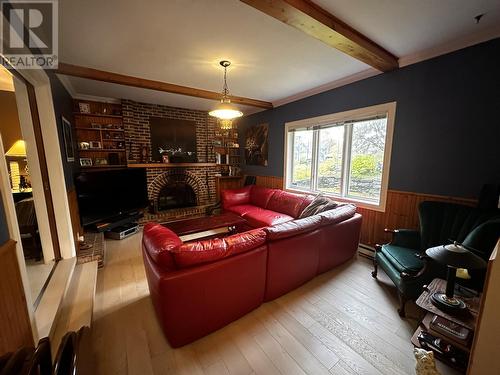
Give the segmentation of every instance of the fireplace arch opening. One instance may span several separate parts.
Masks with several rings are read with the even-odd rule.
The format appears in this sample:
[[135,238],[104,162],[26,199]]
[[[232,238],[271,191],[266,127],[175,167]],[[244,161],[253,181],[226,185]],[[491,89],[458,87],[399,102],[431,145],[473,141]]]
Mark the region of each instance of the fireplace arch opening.
[[165,184],[160,190],[158,194],[157,202],[157,207],[158,211],[162,211],[171,209],[196,206],[197,204],[196,194],[191,186],[187,183],[183,181],[170,181]]

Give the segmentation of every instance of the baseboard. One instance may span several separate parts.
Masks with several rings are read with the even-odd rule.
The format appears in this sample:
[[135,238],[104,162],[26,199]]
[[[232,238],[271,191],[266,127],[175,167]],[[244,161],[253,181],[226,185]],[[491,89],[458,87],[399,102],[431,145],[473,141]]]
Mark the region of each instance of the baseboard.
[[374,259],[375,253],[375,248],[368,245],[360,244],[358,247],[358,253],[359,255],[370,259]]

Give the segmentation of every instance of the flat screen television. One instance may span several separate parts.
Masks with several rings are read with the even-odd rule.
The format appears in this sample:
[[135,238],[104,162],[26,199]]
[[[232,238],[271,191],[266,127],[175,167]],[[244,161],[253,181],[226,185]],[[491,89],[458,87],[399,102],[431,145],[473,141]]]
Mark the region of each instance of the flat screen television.
[[75,185],[78,199],[81,222],[84,226],[93,224],[107,220],[111,220],[115,217],[143,209],[149,205],[147,190],[146,170],[142,168],[130,168],[113,170],[109,169],[100,171],[84,171],[78,174],[75,179]]

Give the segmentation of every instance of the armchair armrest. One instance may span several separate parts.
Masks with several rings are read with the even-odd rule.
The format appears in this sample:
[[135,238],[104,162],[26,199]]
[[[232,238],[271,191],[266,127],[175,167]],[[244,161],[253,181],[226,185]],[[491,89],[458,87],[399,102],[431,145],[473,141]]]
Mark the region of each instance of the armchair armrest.
[[392,238],[390,244],[397,246],[409,248],[414,249],[420,251],[420,232],[416,230],[404,229],[399,229],[395,230],[385,229],[384,231],[387,233],[392,233]]

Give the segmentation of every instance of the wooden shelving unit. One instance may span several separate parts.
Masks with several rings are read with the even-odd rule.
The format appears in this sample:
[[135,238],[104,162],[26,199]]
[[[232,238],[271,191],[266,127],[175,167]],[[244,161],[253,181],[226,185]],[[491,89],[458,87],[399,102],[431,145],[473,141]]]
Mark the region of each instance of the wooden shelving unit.
[[227,131],[217,129],[215,135],[213,145],[214,153],[220,155],[221,160],[216,163],[223,166],[240,166],[240,147],[235,145],[238,145],[238,134],[236,129],[232,129]]
[[[81,100],[74,100],[74,106],[75,128],[76,132],[80,158],[90,158],[92,161],[92,166],[80,166],[83,168],[89,169],[121,167],[127,167],[126,147],[121,104],[109,103],[104,103]],[[88,143],[88,148],[82,147],[82,143]],[[107,164],[99,164],[99,161],[104,162],[104,159]]]

